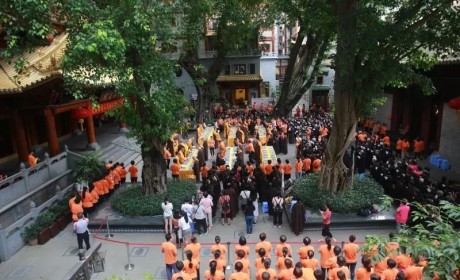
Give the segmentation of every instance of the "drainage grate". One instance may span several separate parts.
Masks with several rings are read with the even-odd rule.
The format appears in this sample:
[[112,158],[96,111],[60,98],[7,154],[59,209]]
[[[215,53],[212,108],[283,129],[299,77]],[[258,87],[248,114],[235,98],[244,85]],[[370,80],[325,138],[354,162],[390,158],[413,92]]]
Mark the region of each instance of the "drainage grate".
[[149,250],[149,248],[147,247],[133,247],[133,249],[131,251],[131,256],[134,257],[145,257]]

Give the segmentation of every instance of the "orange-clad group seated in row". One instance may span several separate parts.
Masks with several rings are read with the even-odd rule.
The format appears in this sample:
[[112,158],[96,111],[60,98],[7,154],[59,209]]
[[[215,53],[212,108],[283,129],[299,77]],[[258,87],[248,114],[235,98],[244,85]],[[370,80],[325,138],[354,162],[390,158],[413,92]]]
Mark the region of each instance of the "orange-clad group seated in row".
[[92,183],[92,186],[85,186],[81,192],[74,192],[69,201],[69,207],[71,211],[73,221],[78,221],[77,215],[80,213],[86,213],[91,209],[99,202],[100,198],[110,193],[115,189],[126,182],[126,178],[129,171],[132,184],[133,183],[137,182],[137,176],[138,170],[134,161],[131,161],[131,165],[128,170],[126,170],[123,163],[117,163],[113,164],[110,160],[106,165],[107,175],[103,178]]

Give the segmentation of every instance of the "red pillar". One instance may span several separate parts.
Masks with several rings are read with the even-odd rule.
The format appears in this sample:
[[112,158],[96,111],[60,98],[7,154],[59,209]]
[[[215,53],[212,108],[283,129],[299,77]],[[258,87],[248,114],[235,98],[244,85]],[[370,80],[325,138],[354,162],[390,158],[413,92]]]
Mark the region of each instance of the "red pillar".
[[54,156],[58,154],[59,154],[59,144],[56,130],[55,119],[54,113],[49,109],[45,109],[44,112],[45,117],[46,121],[47,133],[48,145],[50,153],[50,156]]
[[23,120],[21,116],[19,115],[18,111],[14,111],[13,114],[14,131],[15,135],[16,145],[16,150],[18,155],[18,159],[23,162],[27,162],[28,159],[29,149],[25,133]]
[[[91,114],[91,116],[85,119],[87,126],[88,147],[88,148],[94,150],[99,150],[100,148],[97,142],[96,141],[95,131],[93,117]],[[88,110],[92,110],[90,106],[89,105]]]

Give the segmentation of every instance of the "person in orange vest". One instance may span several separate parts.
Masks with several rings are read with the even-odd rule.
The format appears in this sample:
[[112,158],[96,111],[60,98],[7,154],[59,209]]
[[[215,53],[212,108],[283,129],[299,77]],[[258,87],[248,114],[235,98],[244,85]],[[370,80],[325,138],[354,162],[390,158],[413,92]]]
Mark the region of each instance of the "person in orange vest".
[[167,149],[167,145],[165,145],[163,149],[163,155],[166,161],[167,165],[167,167],[169,167],[171,158],[171,152]]
[[310,173],[311,169],[311,164],[312,162],[310,158],[309,157],[305,157],[303,160],[303,173],[304,177],[308,174],[306,173]]
[[74,200],[74,202],[71,207],[72,218],[74,222],[78,221],[78,217],[76,216],[80,213],[83,213],[84,211],[81,200],[81,197],[78,195]]
[[127,171],[125,168],[124,163],[120,163],[120,167],[119,172],[121,185],[125,184],[126,181]]
[[170,167],[171,173],[172,173],[172,177],[175,179],[179,179],[179,175],[180,165],[177,160],[176,158],[173,159],[173,163]]
[[295,165],[295,174],[296,180],[301,178],[302,177],[302,173],[303,163],[300,157],[297,157],[297,159]]
[[321,159],[319,158],[315,158],[312,163],[313,169],[312,167],[313,171],[314,172],[320,172],[321,170]]
[[414,152],[417,159],[420,159],[425,149],[425,145],[423,140],[418,137],[414,140]]
[[39,158],[35,157],[35,152],[33,151],[32,150],[28,156],[28,159],[29,167],[32,167],[36,165],[38,161],[38,159]]
[[128,170],[130,174],[130,177],[131,183],[137,183],[138,175],[138,169],[136,165],[134,160],[130,161],[131,165]]
[[99,195],[96,188],[94,187],[94,183],[93,185],[90,189],[90,192],[92,200],[93,205],[96,205],[99,201]]
[[410,143],[408,139],[406,137],[403,141],[402,146],[401,158],[403,159],[407,157],[408,156],[408,152],[410,148]]
[[273,173],[273,169],[272,162],[271,160],[268,160],[266,165],[264,165],[264,171],[267,176],[271,174],[272,171]]
[[200,171],[203,183],[208,177],[209,171],[209,169],[206,164],[207,163],[203,163],[201,169],[200,167]]
[[284,176],[284,180],[289,180],[291,177],[292,170],[292,166],[287,158],[285,161],[284,167],[283,165]]

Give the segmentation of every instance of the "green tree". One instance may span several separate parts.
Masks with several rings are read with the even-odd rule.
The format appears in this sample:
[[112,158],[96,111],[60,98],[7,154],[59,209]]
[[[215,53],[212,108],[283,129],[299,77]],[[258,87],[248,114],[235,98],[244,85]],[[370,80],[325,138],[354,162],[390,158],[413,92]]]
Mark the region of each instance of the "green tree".
[[94,91],[90,90],[93,86],[111,84],[119,95],[125,99],[124,105],[121,111],[123,116],[132,129],[132,133],[138,140],[142,148],[143,168],[142,177],[144,193],[148,194],[166,191],[166,163],[162,157],[163,144],[179,126],[177,119],[180,118],[185,104],[183,98],[179,95],[174,82],[174,62],[163,54],[169,46],[170,29],[177,3],[169,1],[123,0],[110,1],[98,0],[67,1],[49,0],[33,0],[29,1],[9,0],[2,12],[2,20],[9,38],[8,47],[4,56],[9,56],[33,46],[44,40],[47,34],[53,31],[52,22],[60,22],[69,34],[69,41],[64,62],[63,69],[67,92],[71,93],[77,98],[95,98]]
[[[406,228],[399,234],[395,236],[394,241],[399,243],[400,248],[404,248],[407,254],[410,254],[414,261],[418,260],[420,257],[426,259],[428,264],[424,271],[424,275],[432,279],[436,273],[442,279],[459,279],[454,276],[460,266],[460,257],[458,253],[460,250],[460,233],[453,225],[460,222],[460,206],[446,201],[441,201],[439,206],[431,205],[424,205],[417,203],[411,205],[411,214],[414,225]],[[369,252],[375,248],[379,248],[379,254],[374,256],[375,261],[379,261],[386,257],[387,253],[385,249],[387,240],[383,237],[377,236],[367,236],[366,243],[362,249]]]
[[324,1],[312,0],[307,1],[280,0],[272,2],[272,7],[278,18],[277,24],[285,24],[285,28],[292,26],[297,22],[300,28],[294,42],[290,47],[288,64],[286,70],[280,96],[276,105],[276,110],[277,114],[284,117],[288,116],[293,108],[310,87],[313,83],[327,52],[331,48],[330,44],[334,37],[335,31],[334,19],[331,8]]
[[[202,114],[204,110],[204,104],[210,105],[209,103],[213,101],[212,96],[216,96],[218,92],[216,81],[221,72],[227,57],[242,52],[250,51],[258,48],[257,41],[259,28],[265,23],[266,18],[264,0],[229,0],[225,1],[213,0],[183,0],[181,7],[182,15],[182,23],[179,29],[179,38],[183,39],[181,54],[179,61],[179,65],[185,69],[191,76],[198,94],[198,110],[197,119],[202,120]],[[214,52],[214,57],[200,60],[199,47],[199,42],[206,40]],[[213,34],[206,34],[204,27],[206,20],[215,20],[215,29]],[[219,98],[224,101],[223,97]]]
[[381,97],[384,86],[395,85],[399,86],[418,85],[425,94],[432,94],[434,90],[431,81],[421,73],[434,64],[440,54],[460,49],[460,17],[459,6],[455,6],[451,1],[442,0],[428,1],[415,1],[383,0],[379,1],[359,0],[329,0],[328,3],[332,8],[337,21],[337,42],[335,64],[336,73],[334,102],[336,106],[334,113],[334,122],[323,163],[320,187],[334,191],[339,191],[349,187],[351,179],[347,174],[347,168],[343,161],[343,157],[353,138],[358,119],[368,111],[368,104],[374,104],[375,99]]

